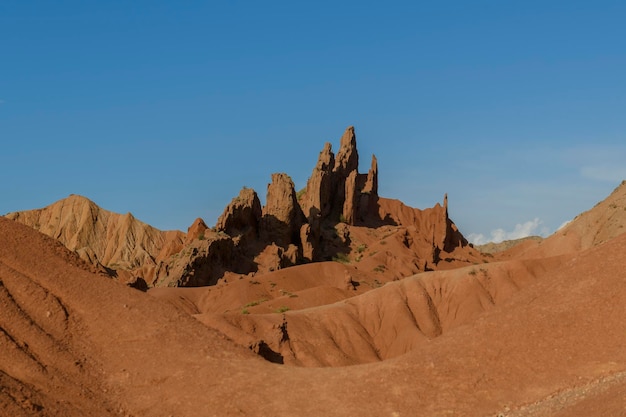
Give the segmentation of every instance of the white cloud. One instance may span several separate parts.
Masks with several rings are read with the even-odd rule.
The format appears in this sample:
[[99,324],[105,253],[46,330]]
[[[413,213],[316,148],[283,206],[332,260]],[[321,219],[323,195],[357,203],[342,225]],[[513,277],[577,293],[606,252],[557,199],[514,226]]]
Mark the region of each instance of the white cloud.
[[535,235],[540,235],[544,236],[548,234],[548,229],[544,227],[541,227],[542,221],[538,218],[516,225],[513,230],[508,232],[501,228],[496,229],[491,231],[490,236],[486,236],[483,234],[479,234],[473,233],[468,236],[468,240],[474,244],[479,245],[491,242],[498,243],[507,240],[513,240]]
[[562,229],[568,225],[573,220],[569,220],[564,222],[557,228],[557,232],[558,231]]

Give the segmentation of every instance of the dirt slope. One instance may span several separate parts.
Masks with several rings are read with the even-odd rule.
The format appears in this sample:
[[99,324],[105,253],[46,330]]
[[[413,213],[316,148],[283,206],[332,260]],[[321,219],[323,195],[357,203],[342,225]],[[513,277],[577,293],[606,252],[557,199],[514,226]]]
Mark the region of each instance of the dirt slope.
[[[56,241],[11,220],[0,218],[0,378],[2,385],[0,392],[1,415],[99,416],[104,415],[168,415],[167,411],[152,412],[163,407],[162,401],[176,402],[176,398],[164,399],[163,395],[181,371],[192,372],[203,364],[217,364],[227,359],[260,361],[247,351],[239,349],[185,314],[144,294],[90,271],[90,266]],[[179,358],[173,365],[168,362],[169,357]]]
[[589,210],[581,214],[546,239],[533,241],[526,241],[496,256],[500,259],[525,258],[538,258],[576,252],[597,246],[620,235],[626,231],[626,181],[623,181],[608,197]]
[[[263,291],[264,283],[257,285],[241,285],[241,289],[260,289],[258,293],[240,299],[226,307],[223,299],[216,299],[216,294],[244,294],[246,291],[222,288],[219,292],[214,289],[194,290],[185,297],[186,290],[177,290],[178,303],[185,299],[193,304],[189,296],[195,295],[195,309],[189,311],[208,326],[218,329],[243,346],[249,346],[263,342],[274,352],[274,357],[282,363],[301,366],[344,366],[383,360],[407,353],[459,326],[470,323],[485,312],[506,301],[514,294],[560,265],[559,258],[540,261],[513,261],[462,268],[449,271],[430,272],[388,283],[382,287],[368,290],[371,284],[367,275],[353,274],[352,279],[359,285],[355,291],[342,288],[341,271],[336,271],[334,286],[314,287],[298,291],[299,277],[298,268],[294,268],[293,274],[280,282],[280,291]],[[164,299],[171,290],[162,289],[150,293]],[[318,264],[309,266],[309,273],[315,268]],[[285,326],[286,332],[276,331]],[[285,314],[274,314],[284,309]]]
[[[15,415],[224,416],[247,415],[305,416],[365,414],[375,416],[455,416],[520,415],[555,416],[621,415],[626,371],[626,274],[623,263],[626,241],[624,236],[561,261],[559,268],[531,266],[535,279],[468,323],[456,326],[405,354],[381,362],[341,368],[301,368],[276,365],[259,359],[204,326],[179,309],[90,272],[60,245],[15,222],[0,218],[1,337],[0,341],[1,415]],[[420,296],[404,284],[409,301]],[[289,324],[290,315],[305,315],[306,309],[285,313]],[[380,319],[387,326],[398,322]]]
[[[406,353],[458,326],[471,322],[482,313],[507,300],[513,294],[533,282],[537,276],[559,266],[559,259],[548,259],[540,262],[520,261],[486,264],[439,272],[424,273],[396,281],[386,280],[378,274],[368,274],[351,266],[335,262],[316,263],[294,267],[255,277],[238,278],[212,287],[192,288],[156,288],[149,291],[151,295],[176,305],[211,327],[218,329],[243,346],[251,346],[263,342],[286,364],[302,366],[343,366],[382,360]],[[288,341],[276,330],[284,323],[288,328]],[[286,312],[284,316],[275,312]]]

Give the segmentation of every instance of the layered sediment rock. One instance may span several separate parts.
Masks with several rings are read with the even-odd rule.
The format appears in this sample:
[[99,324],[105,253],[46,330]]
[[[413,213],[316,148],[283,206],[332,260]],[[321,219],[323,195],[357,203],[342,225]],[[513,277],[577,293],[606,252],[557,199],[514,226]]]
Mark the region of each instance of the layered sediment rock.
[[95,265],[99,265],[112,269],[129,271],[138,268],[156,265],[159,261],[182,247],[185,235],[178,231],[161,231],[136,219],[131,213],[119,214],[103,209],[87,198],[77,195],[70,196],[41,209],[10,213],[6,217],[24,224],[60,241],[69,249],[75,251],[85,260]]

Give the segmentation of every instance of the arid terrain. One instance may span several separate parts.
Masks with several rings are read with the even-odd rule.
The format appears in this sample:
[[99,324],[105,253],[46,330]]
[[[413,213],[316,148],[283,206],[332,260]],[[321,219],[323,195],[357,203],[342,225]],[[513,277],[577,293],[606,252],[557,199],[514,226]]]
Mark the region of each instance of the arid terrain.
[[360,173],[354,127],[343,133],[337,154],[325,143],[305,188],[297,192],[288,174],[272,174],[263,207],[255,190],[243,188],[212,227],[198,217],[186,231],[161,231],[127,215],[107,211],[85,197],[74,195],[40,209],[12,213],[0,218],[0,416],[199,416],[626,416],[626,181],[619,185],[611,195],[546,239],[535,238],[475,249],[448,216],[448,196],[431,208],[417,209],[379,195],[377,158],[373,155],[368,173]]

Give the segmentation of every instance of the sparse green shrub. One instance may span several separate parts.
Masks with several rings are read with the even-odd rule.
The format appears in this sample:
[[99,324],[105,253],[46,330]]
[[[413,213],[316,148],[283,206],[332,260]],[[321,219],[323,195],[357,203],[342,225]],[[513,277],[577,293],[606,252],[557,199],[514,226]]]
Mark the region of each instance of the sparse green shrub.
[[282,313],[286,312],[290,310],[290,308],[285,306],[283,306],[279,307],[276,311],[276,313]]
[[333,261],[339,262],[344,264],[348,264],[351,262],[347,254],[341,252],[331,259],[333,259]]
[[268,301],[267,299],[263,298],[264,299],[257,300],[250,302],[245,305],[244,304],[244,308],[256,306],[264,302]]
[[242,310],[242,314],[246,315],[249,314],[250,314],[247,308],[243,308]]

